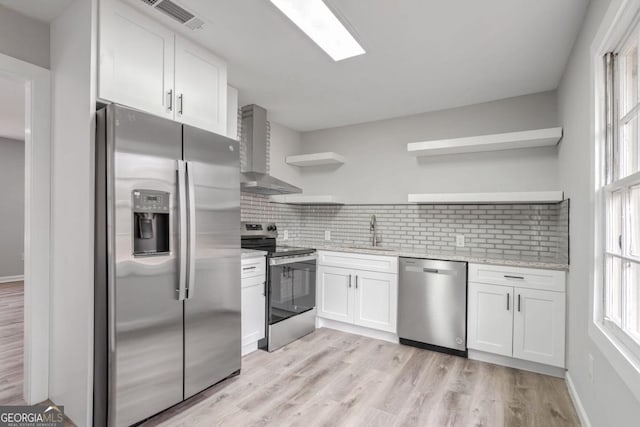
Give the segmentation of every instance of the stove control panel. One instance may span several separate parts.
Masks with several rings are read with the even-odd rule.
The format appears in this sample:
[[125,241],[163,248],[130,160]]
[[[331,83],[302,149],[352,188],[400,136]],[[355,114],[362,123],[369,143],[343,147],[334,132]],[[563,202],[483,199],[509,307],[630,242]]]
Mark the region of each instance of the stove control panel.
[[241,237],[269,237],[273,238],[277,237],[277,227],[275,223],[265,223],[245,222],[241,222]]

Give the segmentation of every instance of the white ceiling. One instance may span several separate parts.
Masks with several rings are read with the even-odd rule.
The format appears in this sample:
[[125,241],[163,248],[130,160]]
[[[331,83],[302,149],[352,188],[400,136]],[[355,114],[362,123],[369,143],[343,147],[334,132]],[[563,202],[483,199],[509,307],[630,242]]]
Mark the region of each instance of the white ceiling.
[[269,109],[271,119],[299,130],[311,130],[431,111],[554,89],[558,85],[589,0],[473,0],[453,1],[431,0],[325,0],[352,32],[368,53],[335,63],[267,0],[176,0],[208,21],[206,28],[190,34],[225,58],[229,64],[229,82],[240,89],[242,103],[257,103]]
[[0,0],[0,4],[26,15],[44,22],[49,22],[58,16],[73,0]]
[[[204,29],[194,32],[174,24],[176,28],[210,48],[229,62],[229,83],[239,88],[242,104],[257,103],[269,109],[270,119],[302,131],[338,126],[449,108],[555,89],[559,82],[589,0],[471,0],[453,1],[431,0],[325,0],[356,37],[367,54],[335,63],[267,0],[175,0],[208,22]],[[0,3],[41,20],[51,20],[73,0],[0,0]],[[162,19],[162,14],[149,8],[139,0],[128,1]],[[167,18],[164,23],[175,24]]]
[[22,140],[24,140],[25,116],[25,90],[24,83],[17,80],[13,80],[0,76],[0,137]]

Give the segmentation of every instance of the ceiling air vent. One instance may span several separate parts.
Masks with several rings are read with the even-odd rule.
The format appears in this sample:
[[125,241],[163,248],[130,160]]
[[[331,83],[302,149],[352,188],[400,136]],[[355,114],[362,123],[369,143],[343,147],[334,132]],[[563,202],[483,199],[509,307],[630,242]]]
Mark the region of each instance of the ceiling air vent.
[[175,19],[183,24],[194,18],[194,15],[184,9],[176,4],[169,0],[164,0],[157,5],[156,8],[162,11],[166,14]]
[[205,22],[202,19],[198,18],[192,13],[188,11],[181,6],[170,0],[140,0],[144,3],[153,7],[154,8],[159,10],[170,17],[183,24],[192,30],[196,30],[202,28]]

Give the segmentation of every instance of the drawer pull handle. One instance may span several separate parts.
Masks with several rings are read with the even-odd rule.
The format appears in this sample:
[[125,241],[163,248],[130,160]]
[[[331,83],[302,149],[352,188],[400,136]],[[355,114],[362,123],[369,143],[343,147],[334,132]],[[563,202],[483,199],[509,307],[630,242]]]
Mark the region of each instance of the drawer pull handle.
[[256,266],[253,266],[249,267],[243,267],[244,272],[245,271],[248,270],[252,270],[256,269]]
[[521,276],[505,275],[504,275],[504,278],[511,279],[525,280],[523,279],[525,278]]

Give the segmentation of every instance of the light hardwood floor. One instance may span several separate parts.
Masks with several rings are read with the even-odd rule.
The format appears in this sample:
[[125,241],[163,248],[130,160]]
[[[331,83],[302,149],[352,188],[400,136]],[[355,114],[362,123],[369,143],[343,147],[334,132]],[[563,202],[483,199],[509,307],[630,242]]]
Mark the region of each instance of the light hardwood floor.
[[0,404],[11,405],[25,404],[23,397],[23,344],[24,326],[23,303],[24,297],[23,282],[0,283]]
[[145,426],[328,426],[538,426],[543,427],[578,426],[579,422],[563,380],[555,378],[381,341],[327,329],[319,330],[273,353],[257,351],[244,358],[241,375],[209,389],[197,396],[147,421]]

